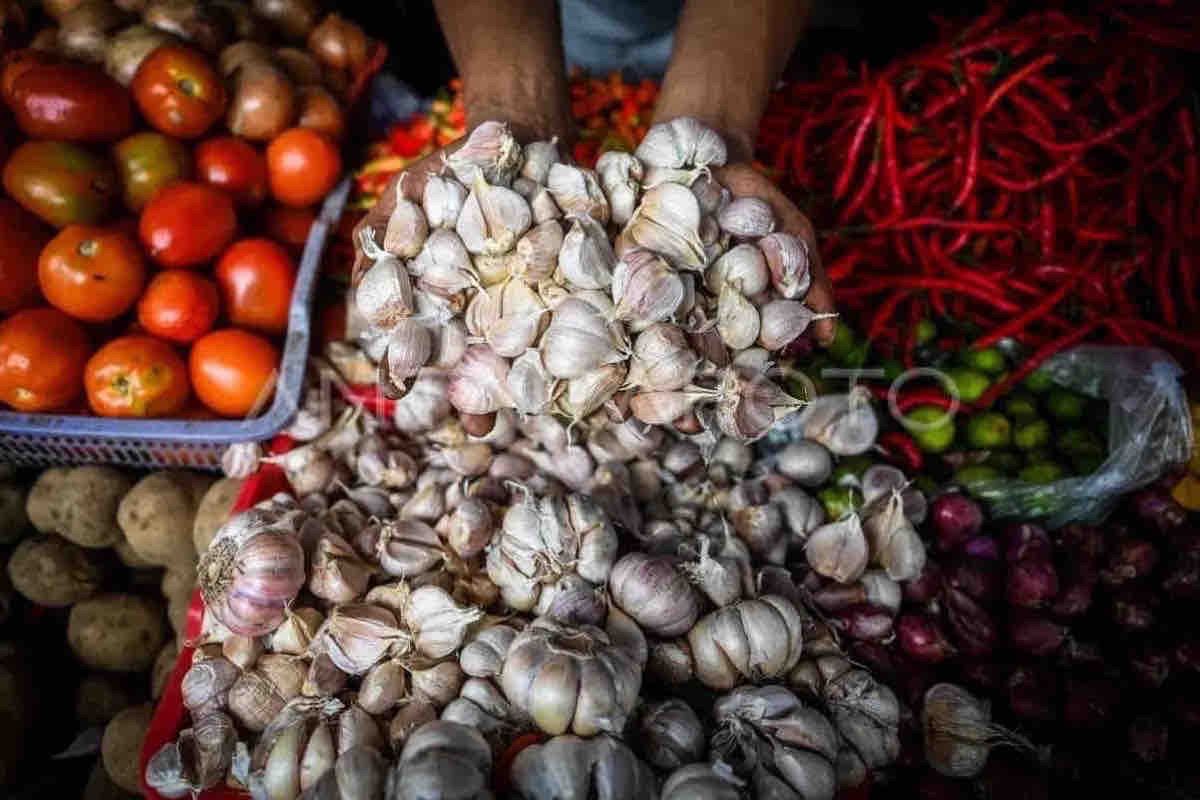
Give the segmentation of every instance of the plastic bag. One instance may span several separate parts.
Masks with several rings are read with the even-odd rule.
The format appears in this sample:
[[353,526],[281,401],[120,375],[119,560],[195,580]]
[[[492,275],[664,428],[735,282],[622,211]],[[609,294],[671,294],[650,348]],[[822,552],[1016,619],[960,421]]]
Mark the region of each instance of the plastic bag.
[[1072,522],[1098,523],[1112,510],[1120,496],[1155,481],[1173,467],[1188,461],[1192,442],[1191,420],[1186,395],[1179,379],[1183,371],[1169,355],[1158,349],[1083,345],[1057,355],[1041,367],[1057,384],[1082,394],[1108,400],[1108,455],[1094,473],[1039,485],[1011,479],[984,481],[972,485],[972,493],[986,501],[993,517],[1027,519],[1045,517],[1046,526],[1056,527]]

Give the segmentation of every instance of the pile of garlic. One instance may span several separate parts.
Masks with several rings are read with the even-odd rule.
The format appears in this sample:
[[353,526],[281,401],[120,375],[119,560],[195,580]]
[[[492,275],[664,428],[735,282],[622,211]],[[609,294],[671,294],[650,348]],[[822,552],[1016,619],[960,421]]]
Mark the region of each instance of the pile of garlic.
[[770,206],[759,198],[731,196],[710,174],[725,162],[725,147],[718,135],[691,118],[653,126],[635,153],[609,152],[600,157],[595,172],[562,162],[555,141],[519,145],[503,123],[483,122],[445,162],[444,174],[429,176],[419,204],[404,196],[404,175],[397,184],[394,209],[383,230],[361,229],[358,244],[370,264],[358,280],[354,295],[356,339],[378,367],[379,384],[396,397],[432,371],[445,376],[449,403],[462,414],[485,416],[507,408],[531,415],[551,413],[579,422],[602,410],[619,418],[690,430],[705,429],[746,441],[761,437],[777,420],[802,406],[771,380],[772,358],[800,336],[818,315],[802,303],[811,284],[809,250],[805,240],[778,230]]
[[[830,521],[812,492],[830,481],[834,453],[863,452],[873,444],[872,426],[853,396],[824,398],[798,418],[798,429],[813,436],[767,456],[738,438],[704,430],[689,434],[601,412],[577,421],[501,407],[481,434],[439,394],[446,381],[425,372],[387,420],[348,406],[323,415],[315,387],[290,431],[298,447],[267,459],[282,466],[298,495],[272,497],[225,523],[200,561],[200,585],[208,607],[206,629],[181,688],[191,724],[149,761],[146,780],[165,797],[184,797],[222,783],[246,787],[254,798],[481,798],[494,796],[492,769],[502,753],[528,733],[538,738],[510,764],[505,798],[832,798],[838,787],[858,785],[897,759],[901,710],[897,697],[842,650],[843,617],[823,610],[837,591],[863,605],[897,609],[906,561],[890,542],[923,513],[923,498],[895,471],[879,466],[862,474],[863,516]],[[860,560],[847,565],[843,538],[828,534],[856,524],[867,540]],[[265,459],[244,447],[233,454],[240,468]]]

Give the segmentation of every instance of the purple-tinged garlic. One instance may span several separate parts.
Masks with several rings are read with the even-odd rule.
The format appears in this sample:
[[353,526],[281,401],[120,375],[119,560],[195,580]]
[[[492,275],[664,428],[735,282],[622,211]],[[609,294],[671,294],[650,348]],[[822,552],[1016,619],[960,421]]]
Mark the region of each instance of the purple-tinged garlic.
[[789,395],[771,380],[758,368],[734,364],[724,369],[721,375],[721,382],[717,390],[717,421],[721,432],[740,441],[753,441],[766,434],[775,423],[801,408],[804,404],[799,400]]
[[408,734],[398,759],[388,774],[387,800],[423,800],[427,798],[474,798],[482,800],[491,796],[492,751],[487,742],[479,732],[465,725],[449,721],[435,720],[422,725]]
[[413,696],[425,700],[439,709],[443,708],[457,697],[465,680],[465,675],[456,660],[446,660],[425,669],[412,669],[410,675]]
[[447,398],[451,404],[461,412],[469,414],[489,414],[509,405],[506,382],[509,363],[486,345],[472,345],[450,372]]
[[517,630],[509,625],[497,624],[483,628],[464,646],[459,655],[459,662],[465,674],[478,678],[490,678],[499,674],[503,666],[504,659],[517,635]]
[[399,625],[394,614],[386,608],[367,604],[347,604],[333,607],[310,647],[312,652],[325,654],[340,671],[352,675],[363,675],[390,653],[404,653],[411,647],[411,635]]
[[840,520],[822,525],[810,534],[804,546],[807,562],[817,573],[841,583],[848,583],[858,580],[864,572],[869,562],[869,547],[859,517],[852,513]]
[[463,644],[468,628],[483,617],[483,612],[476,607],[458,604],[449,593],[437,586],[427,585],[413,590],[404,607],[403,620],[411,634],[413,644],[418,652],[427,657],[436,659],[448,656],[458,650]]
[[550,140],[535,141],[526,144],[523,150],[523,158],[520,170],[520,176],[538,185],[544,185],[547,181],[550,168],[555,164],[560,162],[557,137]]
[[240,676],[241,670],[233,663],[224,657],[213,657],[195,661],[185,674],[181,683],[182,701],[194,718],[199,719],[207,714],[222,710],[226,707],[230,689]]
[[682,277],[660,257],[646,250],[634,249],[625,254],[617,264],[612,277],[612,296],[614,304],[614,317],[629,323],[634,330],[639,330],[655,323],[674,318],[685,299],[686,293]]
[[758,239],[772,233],[775,227],[774,215],[770,206],[766,201],[755,197],[738,197],[717,211],[717,219],[721,230],[738,239]]
[[674,770],[686,764],[702,760],[707,748],[706,733],[702,723],[694,710],[684,701],[674,698],[647,705],[641,712],[638,720],[639,748],[652,767],[664,771]]
[[428,329],[412,317],[399,320],[393,326],[389,335],[385,354],[382,362],[386,369],[386,378],[391,383],[401,387],[410,378],[414,377],[429,360],[432,353],[432,338]]
[[921,716],[926,761],[938,772],[951,778],[971,778],[980,774],[985,767],[990,750],[996,746],[1007,745],[1031,752],[1035,749],[1027,740],[991,721],[990,703],[975,697],[961,687],[948,683],[939,683],[928,689],[924,697]]
[[[491,539],[494,527],[494,522],[491,509],[487,503],[477,498],[466,498],[451,511],[448,533],[446,537],[448,545],[460,558],[469,559],[481,553]],[[507,454],[498,454],[498,458]]]
[[871,405],[870,394],[864,387],[858,386],[851,389],[848,394],[823,396],[815,399],[806,406],[799,420],[805,437],[816,441],[836,455],[856,455],[867,451],[874,445],[879,433],[879,421]]
[[509,264],[511,277],[517,278],[533,284],[549,279],[558,265],[559,255],[564,243],[564,233],[561,224],[555,219],[549,219],[537,223],[518,240],[515,249],[515,257]]
[[888,496],[879,498],[865,509],[863,524],[873,562],[884,568],[891,578],[898,581],[914,580],[923,571],[926,561],[926,548],[918,533],[904,514],[901,492],[893,488]]
[[470,133],[461,147],[444,158],[446,165],[463,184],[471,186],[479,177],[491,183],[508,185],[520,170],[523,150],[504,122],[486,121],[481,123]]
[[350,603],[365,593],[374,570],[358,554],[349,543],[335,534],[327,533],[318,540],[313,553],[309,572],[308,589],[317,597],[332,603]]
[[410,735],[421,726],[438,718],[438,709],[426,700],[411,697],[402,700],[388,727],[388,741],[393,753],[401,750]]
[[504,694],[517,710],[529,716],[540,729],[553,735],[569,732],[582,736],[592,736],[602,732],[620,733],[637,701],[646,655],[644,638],[640,642],[622,641],[637,627],[627,623],[630,630],[614,630],[611,618],[608,630],[587,626],[567,626],[540,617],[519,633],[506,654],[499,681]]
[[815,320],[831,318],[837,316],[833,314],[818,314],[799,300],[773,300],[762,307],[760,311],[761,320],[758,343],[768,351],[781,351],[806,331],[811,323]]
[[668,776],[662,787],[660,800],[743,800],[745,783],[734,775],[728,765],[723,762],[712,763],[705,762],[689,764],[677,769]]
[[411,282],[407,270],[399,258],[379,247],[375,242],[371,228],[364,228],[360,235],[360,247],[366,257],[372,259],[372,264],[362,275],[355,289],[355,308],[370,325],[388,330],[401,319],[412,314],[415,307]]
[[222,526],[201,558],[197,567],[198,582],[207,607],[214,617],[235,633],[247,636],[260,636],[270,632],[284,620],[286,610],[304,584],[304,554],[296,534],[295,515],[285,503],[282,512],[257,507],[235,517]]
[[606,224],[610,217],[609,206],[596,175],[593,171],[561,163],[554,163],[549,169],[546,181],[546,187],[557,205],[565,215],[573,217],[589,217],[602,225]]
[[743,681],[766,680],[785,675],[792,669],[800,658],[802,618],[794,605],[782,597],[768,595],[755,599],[748,599],[714,611],[699,620],[687,635],[697,679],[711,689],[729,689]]
[[609,364],[600,367],[583,376],[566,381],[565,390],[558,395],[557,409],[572,421],[581,421],[606,404],[626,382],[627,370],[624,364]]
[[587,798],[591,800],[655,800],[658,796],[655,775],[620,739],[605,735],[588,738],[567,735],[554,737],[543,743],[531,745],[518,753],[511,766],[511,781],[516,792],[520,797]]
[[763,237],[757,243],[765,258],[771,275],[771,281],[774,287],[784,299],[795,300],[802,300],[807,294],[811,285],[810,258],[808,244],[802,239],[786,232],[775,232]]
[[833,463],[830,452],[817,442],[808,439],[790,443],[775,455],[775,467],[780,473],[806,488],[815,488],[823,485],[832,473]]
[[770,276],[765,258],[756,246],[748,244],[738,244],[727,251],[713,262],[704,273],[704,283],[709,292],[718,295],[727,284],[746,296],[755,296],[766,290],[770,285]]

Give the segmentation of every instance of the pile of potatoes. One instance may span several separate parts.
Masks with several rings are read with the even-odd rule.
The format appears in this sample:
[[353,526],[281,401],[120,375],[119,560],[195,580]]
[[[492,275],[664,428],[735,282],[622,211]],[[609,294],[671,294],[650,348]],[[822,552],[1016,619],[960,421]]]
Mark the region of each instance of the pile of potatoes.
[[104,466],[47,469],[34,477],[0,469],[0,792],[15,780],[18,765],[33,754],[23,752],[26,737],[19,735],[33,714],[27,651],[18,623],[20,614],[35,614],[43,625],[63,625],[70,654],[81,666],[75,705],[78,731],[102,725],[101,760],[84,797],[123,797],[139,791],[138,755],[153,709],[171,671],[183,639],[189,605],[195,587],[197,558],[230,512],[242,481],[177,470],[139,474]]

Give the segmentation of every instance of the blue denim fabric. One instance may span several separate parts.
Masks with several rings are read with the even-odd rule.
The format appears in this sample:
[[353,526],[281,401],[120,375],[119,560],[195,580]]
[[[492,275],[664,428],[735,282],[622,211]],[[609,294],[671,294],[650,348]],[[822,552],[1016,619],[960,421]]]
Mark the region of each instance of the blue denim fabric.
[[674,30],[684,0],[559,0],[564,47],[568,66],[581,68],[593,75],[619,71],[629,77],[659,77],[664,73],[671,54]]

